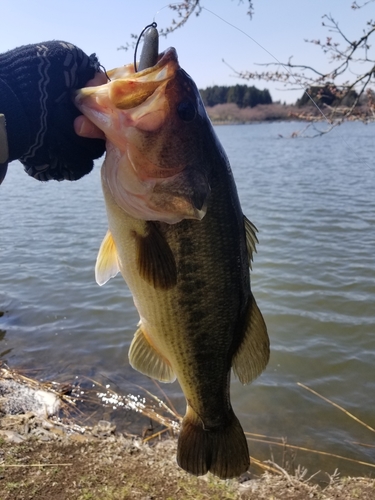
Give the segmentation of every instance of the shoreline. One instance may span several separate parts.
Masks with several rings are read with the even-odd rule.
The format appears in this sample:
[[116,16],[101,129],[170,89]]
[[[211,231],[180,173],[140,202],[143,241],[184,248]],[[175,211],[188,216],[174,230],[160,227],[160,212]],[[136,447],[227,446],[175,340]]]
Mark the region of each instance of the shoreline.
[[270,104],[258,105],[252,108],[239,108],[235,103],[229,104],[221,104],[211,107],[206,107],[206,111],[213,125],[234,125],[258,123],[266,123],[282,121],[315,123],[316,122],[327,122],[331,123],[347,121],[363,121],[367,123],[375,120],[375,117],[365,109],[359,109],[348,116],[344,116],[348,113],[348,108],[340,108],[334,109],[324,106],[317,108],[310,106],[299,107],[295,105],[291,105],[276,103]]
[[[223,481],[210,474],[200,477],[192,476],[179,468],[175,459],[177,439],[173,437],[162,438],[161,434],[147,441],[138,436],[117,432],[115,425],[105,421],[99,421],[91,427],[57,417],[50,408],[56,408],[56,399],[64,405],[64,398],[44,384],[25,378],[0,365],[0,484],[2,488],[1,500],[29,499],[48,500],[52,497],[57,500],[116,499],[164,500],[195,499],[226,499],[241,500],[290,499],[301,500],[315,498],[323,500],[360,498],[364,500],[372,500],[375,495],[375,480],[364,478],[339,478],[338,474],[327,476],[327,487],[323,488],[308,478],[307,471],[297,469],[297,474],[292,475],[278,465],[263,463],[257,471],[244,474],[238,479]],[[33,396],[41,390],[55,401],[55,406],[46,406],[45,399]],[[11,381],[12,395],[22,399],[17,404],[11,403],[9,394],[4,389],[4,381],[6,387]],[[28,411],[23,399],[24,395],[36,405],[32,411]],[[253,466],[258,462],[252,458]]]

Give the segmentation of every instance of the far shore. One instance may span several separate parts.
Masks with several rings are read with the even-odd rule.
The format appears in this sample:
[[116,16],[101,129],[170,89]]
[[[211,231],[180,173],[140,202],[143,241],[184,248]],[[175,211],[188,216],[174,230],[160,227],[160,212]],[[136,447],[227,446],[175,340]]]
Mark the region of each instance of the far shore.
[[225,104],[221,104],[211,107],[206,107],[207,114],[214,125],[240,124],[280,121],[298,121],[313,122],[327,120],[364,120],[371,121],[375,118],[369,115],[369,111],[363,107],[357,108],[349,117],[345,118],[345,115],[349,112],[348,108],[339,108],[335,109],[325,106],[320,109],[313,106],[300,106],[278,103],[259,105],[253,107],[239,108],[235,103],[229,103]]

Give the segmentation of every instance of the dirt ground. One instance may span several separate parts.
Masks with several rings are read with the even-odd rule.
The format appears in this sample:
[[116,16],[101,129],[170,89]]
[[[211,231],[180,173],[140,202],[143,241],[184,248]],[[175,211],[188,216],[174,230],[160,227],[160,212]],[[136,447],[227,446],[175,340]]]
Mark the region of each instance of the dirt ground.
[[[154,438],[146,443],[139,437],[116,432],[116,428],[111,422],[100,421],[89,427],[80,426],[75,423],[37,412],[38,407],[32,406],[32,411],[25,409],[25,397],[31,404],[34,397],[28,392],[24,393],[15,386],[16,382],[30,390],[38,389],[34,384],[15,376],[6,370],[2,370],[3,380],[0,372],[0,500],[178,500],[182,499],[201,500],[303,500],[312,499],[331,500],[335,499],[348,500],[354,499],[375,500],[375,479],[327,477],[328,485],[324,489],[308,480],[301,471],[293,476],[274,463],[274,473],[266,472],[261,467],[257,473],[247,473],[237,480],[221,481],[210,474],[202,477],[194,477],[180,469],[175,462],[177,438]],[[15,402],[10,398],[17,393]]]
[[375,500],[375,480],[362,478],[331,478],[331,484],[324,489],[297,477],[292,477],[280,469],[280,474],[261,473],[257,476],[248,474],[237,480],[222,481],[209,474],[199,478],[190,475],[179,469],[175,461],[176,439],[169,439],[143,444],[141,439],[113,433],[110,424],[104,422],[84,433],[75,432],[29,413],[25,415],[3,416],[0,421],[0,500],[128,500],[178,500],[182,499],[201,500],[205,499],[259,500],[352,499]]

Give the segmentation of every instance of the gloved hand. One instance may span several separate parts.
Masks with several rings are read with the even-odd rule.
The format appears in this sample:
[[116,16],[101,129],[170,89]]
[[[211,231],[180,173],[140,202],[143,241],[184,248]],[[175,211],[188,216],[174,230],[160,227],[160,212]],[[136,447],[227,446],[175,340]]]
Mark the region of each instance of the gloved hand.
[[8,161],[19,159],[23,164],[27,173],[39,180],[76,180],[93,170],[93,160],[104,154],[105,142],[101,139],[90,139],[78,136],[74,129],[74,121],[80,114],[72,101],[72,91],[83,87],[100,72],[99,63],[95,55],[88,56],[81,50],[70,43],[59,41],[51,41],[20,47],[0,55],[0,113],[5,114],[9,154]]

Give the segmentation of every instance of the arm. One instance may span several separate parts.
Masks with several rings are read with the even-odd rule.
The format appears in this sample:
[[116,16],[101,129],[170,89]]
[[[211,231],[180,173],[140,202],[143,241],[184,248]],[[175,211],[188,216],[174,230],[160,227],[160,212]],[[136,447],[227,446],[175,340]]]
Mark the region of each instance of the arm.
[[102,137],[80,114],[71,100],[72,91],[88,84],[101,84],[107,82],[104,74],[100,72],[100,66],[95,54],[88,56],[74,45],[64,42],[52,41],[20,47],[0,55],[0,113],[5,116],[0,121],[0,183],[7,162],[18,159],[22,162],[28,174],[39,180],[77,180],[92,170],[94,159],[99,157],[104,153],[105,144],[102,139],[89,137]]

